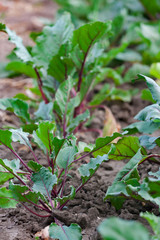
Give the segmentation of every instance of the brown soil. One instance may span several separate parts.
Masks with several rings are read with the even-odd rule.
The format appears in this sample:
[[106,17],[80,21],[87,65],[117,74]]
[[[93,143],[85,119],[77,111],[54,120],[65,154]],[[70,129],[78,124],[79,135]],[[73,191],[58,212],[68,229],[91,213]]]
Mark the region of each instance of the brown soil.
[[[118,171],[124,166],[124,162],[120,161],[120,162],[111,161],[109,162],[105,162],[99,169],[94,176],[83,189],[79,192],[74,200],[69,202],[65,211],[67,212],[68,217],[64,220],[66,224],[70,224],[75,217],[78,223],[82,228],[83,240],[97,240],[101,239],[97,232],[96,228],[103,219],[110,216],[118,216],[125,219],[132,219],[139,220],[146,224],[146,222],[139,217],[139,213],[147,210],[153,212],[157,213],[157,210],[150,204],[146,205],[134,200],[130,200],[126,201],[122,209],[117,212],[111,205],[109,201],[105,202],[103,200],[107,189],[111,184]],[[18,1],[1,0],[0,5],[0,10],[5,5],[5,23],[23,37],[26,44],[32,44],[28,38],[29,32],[35,30],[39,30],[42,26],[38,16],[51,18],[57,6],[51,1],[47,0],[36,1],[31,0],[27,1],[23,0]],[[35,239],[34,235],[43,228],[47,224],[44,220],[29,213],[20,205],[15,209],[0,209],[0,224],[1,240],[26,240]],[[122,127],[126,126],[134,121],[133,118],[137,112],[147,104],[140,100],[140,95],[138,95],[129,103],[124,103],[117,101],[108,104],[112,111],[115,117]],[[26,79],[19,78],[11,81],[7,79],[1,80],[0,97],[9,97],[13,96],[18,92],[22,92]],[[18,126],[17,118],[10,114],[0,111],[0,126],[5,125],[11,125]],[[13,48],[12,44],[6,42],[6,36],[0,36],[0,49],[1,53],[0,60],[4,60],[4,56]],[[98,109],[95,113],[95,118],[92,124],[92,127],[102,129],[104,118],[104,112]],[[75,187],[80,182],[76,165],[71,174],[73,178],[72,180],[68,179],[67,186],[74,183]],[[87,142],[94,142],[96,135],[92,133],[83,133],[80,137]],[[25,149],[21,148],[18,151],[21,157],[25,160],[30,160],[31,156]],[[0,146],[0,157],[11,159],[14,157],[4,149],[4,147]],[[148,171],[153,170],[152,166],[147,163],[141,168],[141,174],[145,174]],[[43,156],[36,150],[36,154],[39,156],[41,163],[44,162]],[[30,84],[30,80],[28,80],[26,84]]]

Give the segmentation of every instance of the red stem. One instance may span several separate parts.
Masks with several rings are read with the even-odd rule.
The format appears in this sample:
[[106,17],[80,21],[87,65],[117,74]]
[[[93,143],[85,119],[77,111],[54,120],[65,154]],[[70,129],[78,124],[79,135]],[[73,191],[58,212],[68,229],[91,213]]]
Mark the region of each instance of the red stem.
[[34,69],[37,76],[38,82],[38,86],[41,93],[41,95],[46,105],[47,104],[49,103],[49,102],[46,96],[45,95],[45,94],[42,88],[43,84],[39,73],[36,67]]

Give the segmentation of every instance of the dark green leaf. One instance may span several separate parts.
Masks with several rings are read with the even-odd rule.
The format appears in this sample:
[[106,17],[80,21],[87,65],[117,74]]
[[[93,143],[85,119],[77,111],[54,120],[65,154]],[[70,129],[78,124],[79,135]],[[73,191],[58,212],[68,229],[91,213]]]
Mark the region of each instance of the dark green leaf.
[[[36,142],[37,142],[37,138],[38,137],[46,148],[48,149],[50,153],[52,152],[53,148],[53,134],[56,129],[55,123],[47,121],[45,121],[41,122],[38,126],[38,130],[37,128],[36,133],[35,135],[34,133],[33,137],[35,141]],[[36,136],[37,134],[37,137],[36,138]]]
[[42,166],[43,165],[41,165],[36,162],[31,160],[32,161],[29,161],[27,165],[30,167],[28,168],[30,168],[35,172],[41,171],[40,170]]
[[[111,22],[109,21],[105,23],[101,22],[96,22],[87,24],[74,31],[73,35],[72,44],[73,50],[72,55],[72,59],[79,70],[82,66],[82,63],[86,61],[86,58],[88,54],[90,49],[93,45],[94,44],[107,33],[109,33],[111,29]],[[85,38],[85,42],[84,40]]]
[[22,186],[13,184],[10,180],[9,188],[12,192],[13,198],[18,201],[21,202],[27,202],[31,201],[35,203],[36,204],[37,204],[39,199],[39,195],[37,193],[29,191],[29,188],[26,186]]
[[11,143],[12,143],[12,133],[10,131],[6,130],[1,130],[0,128],[0,146],[2,144],[13,150]]
[[0,109],[3,110],[7,110],[15,113],[15,115],[16,115],[24,121],[26,122],[30,122],[30,117],[28,111],[28,104],[25,102],[21,100],[13,98],[2,98],[4,99],[0,99]]
[[6,67],[6,70],[12,71],[17,73],[24,74],[27,76],[31,77],[32,78],[37,78],[36,74],[32,66],[26,64],[26,63],[15,61],[8,63]]
[[12,191],[7,189],[4,187],[5,188],[0,188],[0,207],[3,208],[15,208],[18,202],[16,200],[15,201],[13,197],[13,193]]

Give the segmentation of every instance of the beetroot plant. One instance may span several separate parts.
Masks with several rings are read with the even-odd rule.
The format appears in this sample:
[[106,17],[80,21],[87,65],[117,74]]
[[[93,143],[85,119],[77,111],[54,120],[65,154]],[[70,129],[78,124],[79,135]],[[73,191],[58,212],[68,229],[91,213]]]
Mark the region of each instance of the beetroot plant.
[[[33,83],[35,87],[29,90],[38,95],[38,100],[28,97],[23,94],[16,95],[14,99],[0,99],[0,109],[5,110],[10,110],[23,119],[23,130],[27,130],[29,124],[33,128],[31,129],[36,130],[36,122],[40,120],[53,120],[56,122],[58,135],[65,137],[71,134],[83,129],[86,122],[89,119],[93,109],[99,106],[103,108],[102,103],[106,100],[118,99],[119,100],[130,101],[132,94],[136,91],[126,91],[122,89],[118,89],[114,86],[123,83],[121,76],[113,69],[106,65],[120,52],[123,51],[127,44],[120,48],[112,49],[107,53],[103,51],[109,43],[109,39],[112,29],[112,24],[110,21],[104,22],[99,21],[86,24],[76,29],[72,23],[68,12],[58,19],[54,25],[44,27],[42,32],[34,37],[35,42],[35,46],[26,48],[23,44],[21,38],[1,23],[0,30],[8,35],[10,41],[16,45],[12,55],[12,61],[6,65],[6,69],[16,73],[23,73],[34,79]],[[94,96],[94,89],[96,85],[104,80],[108,76],[114,80],[113,85],[105,84],[98,94]],[[28,105],[37,108],[31,119],[28,114]],[[94,129],[94,131],[101,132]]]
[[[80,227],[77,223],[81,225],[81,221],[74,217],[73,222],[70,226],[64,224],[69,222],[64,217],[64,208],[69,201],[73,200],[82,187],[88,182],[103,161],[108,161],[108,154],[91,158],[89,162],[85,164],[80,163],[85,157],[90,156],[106,146],[115,139],[122,135],[116,132],[112,137],[98,138],[92,147],[84,143],[80,143],[76,146],[76,138],[72,135],[65,138],[60,138],[55,136],[56,132],[56,126],[54,122],[42,121],[37,126],[37,130],[30,134],[20,129],[0,130],[0,144],[13,153],[14,159],[10,160],[6,159],[0,159],[0,181],[1,185],[0,192],[0,208],[15,208],[18,204],[22,204],[25,209],[42,218],[50,219],[51,224],[49,230],[50,237],[63,240],[66,239],[82,239]],[[28,148],[32,155],[32,158],[29,162],[22,159],[13,146],[14,141],[15,143],[24,145]],[[67,180],[70,176],[71,169],[75,164],[79,166],[78,171],[81,177],[80,184],[75,186],[74,181],[68,190]],[[32,140],[42,150],[44,154],[43,156],[46,160],[43,166],[38,156],[35,153],[32,146]],[[67,209],[66,207],[65,214]]]

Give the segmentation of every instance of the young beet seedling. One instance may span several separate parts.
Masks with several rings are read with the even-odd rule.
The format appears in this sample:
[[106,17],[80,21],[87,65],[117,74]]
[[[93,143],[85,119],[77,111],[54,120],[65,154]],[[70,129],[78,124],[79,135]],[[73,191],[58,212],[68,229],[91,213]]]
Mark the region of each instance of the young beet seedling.
[[[106,83],[98,95],[93,96],[93,90],[96,85],[108,76],[113,78],[116,85],[122,84],[122,80],[113,69],[106,67],[107,63],[115,57],[115,53],[109,54],[103,53],[105,49],[102,44],[102,40],[108,40],[111,33],[111,21],[90,23],[75,29],[71,21],[69,14],[64,14],[54,25],[44,27],[43,31],[35,39],[36,45],[28,50],[23,46],[22,41],[15,33],[8,29],[5,25],[1,24],[0,29],[9,35],[9,40],[17,46],[14,52],[17,60],[12,62],[7,65],[7,69],[23,73],[37,80],[37,88],[33,90],[40,95],[43,100],[39,105],[37,110],[34,114],[34,119],[25,118],[25,122],[32,125],[33,129],[36,129],[36,123],[39,119],[48,120],[54,120],[57,125],[58,135],[65,137],[84,129],[84,125],[89,118],[92,111],[95,107],[100,106],[104,108],[101,104],[105,99],[114,99],[131,100],[132,91],[126,93],[125,90],[117,89]],[[27,108],[25,101],[33,101],[24,95],[20,94],[14,99],[0,99],[0,109],[13,111],[17,114],[22,105]],[[104,58],[108,59],[104,67]],[[93,130],[101,134],[100,130],[94,129]],[[116,53],[121,51],[124,49],[119,49]]]
[[[143,135],[138,138],[134,136],[126,136],[119,140],[114,146],[115,151],[108,155],[108,159],[118,160],[129,159],[129,161],[117,175],[112,185],[108,189],[104,200],[109,199],[112,203],[117,209],[121,208],[125,200],[128,199],[133,198],[143,202],[152,202],[155,206],[160,208],[160,191],[159,187],[160,183],[160,169],[156,172],[148,172],[148,176],[142,179],[138,167],[146,161],[148,161],[154,164],[160,165],[160,154],[152,153],[147,154],[147,149],[151,150],[156,147],[160,147],[160,137],[154,137],[146,135]],[[150,91],[155,104],[146,107],[138,113],[135,118],[140,121],[135,123],[134,123],[126,128],[129,133],[133,133],[138,132],[150,134],[159,129],[160,127],[160,86],[156,84],[156,82],[150,78],[142,75],[139,75],[141,79],[145,80]],[[108,151],[109,145],[103,150]],[[96,154],[100,154],[100,152],[96,152]]]
[[[48,219],[49,218],[52,223],[49,228],[50,237],[62,240],[71,239],[78,240],[82,239],[80,227],[77,223],[81,225],[81,219],[77,216],[70,220],[67,219],[67,210],[64,211],[64,208],[70,200],[74,199],[77,193],[90,179],[103,161],[108,161],[108,154],[91,158],[89,163],[83,164],[80,163],[82,159],[93,154],[102,149],[115,139],[122,136],[121,134],[117,133],[110,137],[102,138],[98,138],[95,145],[89,148],[86,144],[82,143],[76,146],[76,139],[73,135],[66,138],[59,138],[55,136],[56,131],[56,127],[55,123],[47,121],[43,121],[38,124],[37,129],[30,137],[42,150],[46,157],[46,161],[45,165],[42,165],[32,148],[32,146],[29,140],[29,133],[23,132],[22,129],[0,130],[0,144],[4,146],[14,154],[15,158],[14,160],[0,159],[0,183],[2,186],[0,190],[0,208],[15,208],[18,203],[22,204],[30,212],[40,217]],[[78,186],[70,185],[71,190],[67,189],[67,185],[66,182],[72,166],[77,163],[81,164],[78,170],[81,177],[81,184]],[[21,158],[12,146],[12,142],[18,142],[28,147],[34,159],[27,162]],[[65,223],[70,226],[62,225]],[[3,187],[4,182],[6,187]],[[17,185],[17,179],[19,183]]]

